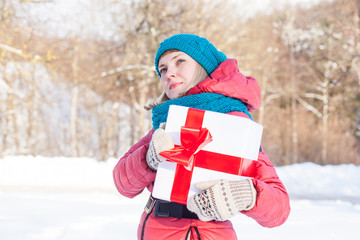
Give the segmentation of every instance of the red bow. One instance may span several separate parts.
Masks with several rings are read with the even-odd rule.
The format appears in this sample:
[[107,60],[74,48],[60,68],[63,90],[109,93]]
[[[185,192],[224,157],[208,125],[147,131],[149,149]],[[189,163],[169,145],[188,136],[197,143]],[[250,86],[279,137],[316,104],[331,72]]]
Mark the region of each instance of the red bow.
[[168,159],[169,161],[177,163],[184,166],[188,171],[191,171],[194,163],[194,156],[207,144],[212,141],[211,135],[208,129],[204,128],[197,128],[193,127],[183,126],[181,129],[181,146],[177,145],[173,148],[169,150],[161,152],[160,155]]

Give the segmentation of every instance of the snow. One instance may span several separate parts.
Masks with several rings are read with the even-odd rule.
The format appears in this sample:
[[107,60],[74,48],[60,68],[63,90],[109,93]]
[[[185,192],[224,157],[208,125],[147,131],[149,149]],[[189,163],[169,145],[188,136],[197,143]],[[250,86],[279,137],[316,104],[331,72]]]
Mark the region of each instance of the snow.
[[[33,240],[63,240],[82,239],[87,240],[136,239],[136,234],[138,222],[149,193],[145,191],[133,199],[129,199],[122,196],[116,191],[112,178],[112,172],[117,160],[112,158],[105,162],[99,162],[93,159],[56,157],[52,158],[25,156],[8,156],[0,159],[0,240],[16,240],[20,239]],[[235,228],[239,239],[315,239],[357,239],[360,232],[359,226],[360,220],[360,167],[350,164],[321,166],[311,163],[304,163],[275,168],[291,196],[291,213],[286,223],[279,227],[270,229],[262,227],[253,220],[243,215],[239,215],[232,219]]]

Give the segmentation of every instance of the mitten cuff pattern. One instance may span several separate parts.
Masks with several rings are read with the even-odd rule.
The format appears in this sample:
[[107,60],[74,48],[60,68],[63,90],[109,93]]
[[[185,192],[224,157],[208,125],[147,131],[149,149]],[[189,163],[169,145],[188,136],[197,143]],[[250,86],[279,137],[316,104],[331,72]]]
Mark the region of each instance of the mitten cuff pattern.
[[190,199],[188,205],[189,210],[195,212],[202,221],[212,221],[210,220],[224,221],[228,220],[230,217],[235,216],[237,212],[245,210],[249,210],[255,205],[256,199],[256,191],[250,178],[244,180],[236,181],[220,180],[216,183],[199,194]]
[[164,129],[158,128],[154,133],[152,137],[152,139],[149,145],[149,148],[146,155],[146,161],[149,167],[153,170],[157,170],[159,163],[166,160],[167,159],[159,155],[160,152],[170,149],[174,147],[174,144],[172,138],[166,133]]

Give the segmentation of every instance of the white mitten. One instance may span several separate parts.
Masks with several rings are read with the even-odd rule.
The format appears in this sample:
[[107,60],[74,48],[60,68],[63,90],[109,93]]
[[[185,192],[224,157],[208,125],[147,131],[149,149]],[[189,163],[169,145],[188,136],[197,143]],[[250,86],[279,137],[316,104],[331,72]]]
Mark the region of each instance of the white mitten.
[[237,181],[225,180],[220,180],[204,182],[200,182],[195,185],[199,190],[204,190],[203,192],[191,198],[190,199],[187,204],[187,208],[191,211],[197,214],[200,220],[205,221],[209,221],[213,220],[220,221],[225,221],[237,214],[238,211],[249,210],[255,205],[256,199],[256,191],[250,178]]
[[174,145],[173,141],[171,137],[164,129],[160,128],[153,133],[151,142],[150,142],[146,157],[146,161],[149,167],[154,170],[157,170],[158,166],[159,163],[166,160],[167,159],[163,157],[158,154],[163,151],[168,150],[174,147]]

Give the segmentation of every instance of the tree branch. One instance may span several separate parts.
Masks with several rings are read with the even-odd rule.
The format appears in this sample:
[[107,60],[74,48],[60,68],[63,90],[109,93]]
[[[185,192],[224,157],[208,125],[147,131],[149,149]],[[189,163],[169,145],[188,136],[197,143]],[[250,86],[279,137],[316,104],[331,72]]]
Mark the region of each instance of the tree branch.
[[128,66],[119,67],[115,69],[110,70],[106,72],[103,72],[99,75],[102,77],[106,77],[110,75],[112,75],[119,72],[130,70],[138,69],[142,69],[148,71],[148,72],[155,71],[155,68],[147,65],[126,65]]
[[23,50],[12,47],[11,46],[0,43],[0,48],[4,50],[17,55],[29,60],[41,60],[42,58],[38,55],[32,56],[34,57],[27,55],[27,54],[23,52]]
[[306,93],[303,95],[307,98],[310,98],[317,99],[321,101],[324,101],[324,97],[322,95],[314,93]]
[[319,118],[322,118],[323,116],[320,111],[319,111],[314,107],[302,99],[303,98],[298,97],[296,98],[298,102],[302,104],[304,107],[304,108],[313,113]]

